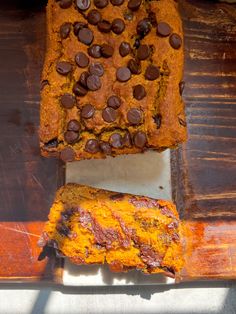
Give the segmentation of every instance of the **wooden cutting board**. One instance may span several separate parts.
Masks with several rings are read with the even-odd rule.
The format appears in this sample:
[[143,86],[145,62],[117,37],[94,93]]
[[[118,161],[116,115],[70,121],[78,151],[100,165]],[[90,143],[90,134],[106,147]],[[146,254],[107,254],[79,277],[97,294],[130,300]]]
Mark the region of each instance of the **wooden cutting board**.
[[[185,239],[186,257],[185,267],[182,273],[183,280],[236,278],[236,122],[236,6],[210,1],[181,1],[180,7],[185,29],[185,74],[186,86],[184,94],[187,116],[189,137],[188,141],[182,148],[172,152],[171,163],[173,197],[177,204],[187,230]],[[38,137],[40,76],[45,48],[45,1],[25,1],[13,0],[9,3],[0,3],[0,88],[1,92],[0,103],[0,229],[0,278],[4,281],[60,281],[62,265],[57,261],[37,262],[39,252],[36,243],[48,213],[56,188],[64,182],[64,169],[62,164],[54,159],[44,159],[39,156]]]

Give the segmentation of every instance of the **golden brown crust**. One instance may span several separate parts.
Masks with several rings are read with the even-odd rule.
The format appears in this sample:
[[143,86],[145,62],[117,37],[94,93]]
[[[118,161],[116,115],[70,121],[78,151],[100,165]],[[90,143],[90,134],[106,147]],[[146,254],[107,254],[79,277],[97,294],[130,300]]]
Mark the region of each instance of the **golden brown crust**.
[[170,202],[162,200],[157,200],[146,197],[107,191],[77,184],[68,184],[58,191],[49,215],[49,220],[45,227],[41,241],[44,240],[45,248],[52,247],[60,254],[69,257],[71,261],[77,264],[102,264],[107,263],[112,271],[126,271],[130,269],[138,269],[145,273],[165,273],[169,276],[173,276],[180,271],[183,263],[180,239],[180,228],[178,214],[174,205]]
[[[148,16],[148,12],[154,12],[158,22],[165,22],[170,25],[172,33],[176,33],[183,39],[182,25],[175,1],[169,0],[151,1],[141,5],[140,9],[134,12],[132,21],[124,20],[124,14],[127,10],[127,0],[120,6],[114,6],[109,2],[106,8],[99,10],[104,18],[110,21],[114,18],[121,18],[125,23],[125,31],[119,35],[112,33],[101,33],[96,26],[89,24],[89,28],[93,31],[94,37],[93,45],[107,43],[115,49],[112,57],[95,59],[89,56],[90,62],[101,62],[106,73],[101,77],[102,87],[98,91],[88,92],[86,96],[77,98],[77,105],[70,109],[62,109],[59,98],[63,93],[72,93],[74,83],[79,80],[80,74],[88,69],[76,66],[74,59],[76,54],[82,51],[88,55],[87,50],[88,46],[80,42],[76,37],[71,26],[70,35],[65,39],[61,39],[59,30],[61,25],[66,22],[74,24],[79,21],[87,23],[85,17],[76,9],[74,4],[66,9],[60,9],[59,2],[49,0],[47,7],[48,44],[42,78],[43,82],[47,81],[42,90],[41,94],[40,139],[41,151],[44,156],[53,155],[59,156],[61,151],[67,146],[74,150],[73,155],[70,159],[104,158],[106,154],[99,149],[97,153],[86,152],[85,145],[89,139],[108,142],[112,133],[119,133],[123,137],[128,131],[132,139],[131,146],[125,145],[121,148],[112,148],[111,155],[135,153],[148,149],[162,150],[169,147],[173,147],[186,140],[186,131],[184,107],[179,90],[179,84],[182,80],[183,60],[183,45],[178,49],[173,49],[169,42],[170,36],[164,37],[158,36],[156,32],[156,26],[152,26],[151,31],[141,40],[141,44],[149,45],[153,52],[151,58],[141,61],[141,74],[132,76],[130,80],[125,83],[117,82],[116,73],[118,67],[127,66],[128,61],[132,58],[132,53],[124,57],[119,54],[119,46],[122,41],[127,41],[133,46],[136,34],[137,23]],[[117,109],[118,117],[115,122],[107,123],[102,117],[102,111],[106,106],[108,97],[115,94],[120,97],[122,101],[121,107]],[[64,136],[67,124],[72,119],[79,121],[82,128],[79,139],[73,144],[68,144],[65,140]],[[143,113],[143,123],[136,125],[130,125],[127,119],[127,113],[130,108],[138,108]],[[56,70],[56,64],[58,60],[69,61],[73,66],[73,73],[66,76],[60,75]],[[147,67],[151,63],[159,67],[161,75],[156,80],[152,81],[145,79],[144,74]],[[82,119],[80,113],[83,106],[88,103],[94,105],[95,113],[91,119]],[[147,95],[141,101],[133,98],[133,87],[138,84],[144,85]],[[138,130],[146,134],[147,142],[144,148],[135,146],[134,137]],[[161,124],[159,128],[153,119],[157,115],[161,116]],[[89,10],[85,14],[92,9],[96,9],[92,1]]]

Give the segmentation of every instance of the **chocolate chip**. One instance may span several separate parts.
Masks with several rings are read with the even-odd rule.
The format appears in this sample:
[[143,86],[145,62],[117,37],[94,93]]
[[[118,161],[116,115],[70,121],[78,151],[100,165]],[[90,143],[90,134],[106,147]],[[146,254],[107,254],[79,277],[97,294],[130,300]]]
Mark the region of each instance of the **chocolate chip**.
[[134,141],[134,145],[139,148],[144,148],[147,142],[147,138],[145,133],[141,131],[137,131],[139,132],[136,132],[133,139]]
[[105,121],[109,123],[113,122],[115,121],[117,117],[117,113],[116,110],[110,107],[106,107],[102,112],[102,116],[104,120]]
[[131,51],[131,47],[129,43],[127,42],[122,42],[119,47],[119,52],[122,57],[124,57],[128,55]]
[[171,44],[172,48],[177,49],[179,49],[180,48],[182,44],[182,40],[180,36],[178,34],[174,33],[169,37],[170,46]]
[[77,95],[78,96],[85,96],[87,93],[88,92],[86,88],[81,85],[80,82],[76,82],[73,87],[73,93]]
[[79,137],[79,136],[78,132],[70,131],[66,131],[64,135],[65,141],[70,144],[72,144],[76,142]]
[[123,4],[124,2],[124,0],[110,0],[111,4],[115,6],[119,6]]
[[133,17],[133,13],[131,11],[127,11],[126,13],[125,11],[123,15],[125,20],[132,21]]
[[157,22],[156,15],[154,12],[150,11],[148,14],[148,18],[151,24],[156,27],[157,26]]
[[99,147],[99,142],[95,139],[89,139],[86,143],[85,147],[85,151],[89,152],[90,153],[94,154],[98,152],[99,152],[100,148]]
[[121,103],[121,99],[117,96],[113,95],[114,96],[110,96],[107,101],[107,105],[112,108],[114,109],[118,109],[120,107]]
[[94,4],[96,7],[101,9],[102,8],[106,7],[108,4],[108,0],[94,0]]
[[131,77],[131,73],[129,69],[130,68],[125,67],[121,67],[117,69],[116,76],[117,80],[121,82],[125,82],[129,80]]
[[68,227],[64,224],[59,224],[61,225],[57,225],[56,228],[56,229],[60,235],[67,236],[70,234],[70,230],[69,227]]
[[158,114],[153,117],[155,123],[157,127],[158,130],[161,126],[161,122],[162,118],[160,114]]
[[110,195],[110,199],[113,200],[119,200],[123,199],[125,195],[122,193],[118,193]]
[[62,106],[67,109],[71,109],[75,104],[76,103],[76,99],[74,95],[67,93],[63,94],[60,98],[60,101]]
[[92,42],[94,38],[93,32],[88,28],[81,28],[83,29],[79,30],[78,37],[79,40],[83,43],[87,45],[90,45]]
[[139,48],[141,43],[139,38],[136,38],[133,46],[136,50],[137,49]]
[[146,95],[146,91],[144,87],[142,86],[144,85],[139,84],[133,87],[133,97],[138,100],[142,100]]
[[112,151],[110,144],[106,142],[102,141],[100,141],[99,145],[102,152],[107,155],[111,155]]
[[95,112],[95,111],[94,107],[90,104],[85,104],[87,105],[84,105],[81,111],[81,114],[82,118],[88,119],[92,117],[93,117],[93,116]]
[[111,24],[110,22],[106,20],[101,20],[103,21],[99,21],[97,25],[99,30],[100,31],[104,33],[109,33],[111,30]]
[[76,64],[80,67],[83,68],[87,67],[89,63],[89,59],[85,53],[81,52],[80,52],[76,54],[75,59]]
[[57,138],[54,138],[50,140],[43,145],[47,148],[53,148],[58,147],[58,145],[59,143]]
[[135,125],[137,125],[141,123],[142,121],[142,113],[139,109],[135,108],[131,108],[128,112],[127,114],[127,118],[130,124]]
[[89,90],[94,91],[95,91],[101,88],[101,82],[99,76],[95,75],[89,75],[87,79],[87,86]]
[[104,58],[108,58],[112,56],[114,52],[114,48],[111,46],[107,44],[103,44],[101,47],[101,53]]
[[128,4],[128,8],[133,11],[134,11],[138,10],[141,4],[142,0],[129,0]]
[[111,27],[112,31],[116,34],[120,34],[124,31],[125,27],[125,24],[123,20],[119,18],[117,18],[113,20],[112,23]]
[[185,87],[185,82],[183,81],[182,80],[179,84],[179,91],[180,95],[182,95]]
[[151,28],[151,24],[149,20],[149,19],[146,18],[138,22],[136,29],[138,36],[139,34],[142,38],[144,37],[150,32]]
[[79,122],[77,120],[73,119],[69,121],[67,125],[67,130],[70,131],[79,132],[81,130],[81,126]]
[[148,58],[150,54],[150,49],[148,45],[140,45],[140,46],[137,50],[137,56],[139,60],[144,60]]
[[73,24],[67,22],[63,24],[62,24],[60,28],[60,35],[61,39],[66,39],[69,35],[71,29],[71,25]]
[[157,24],[157,35],[159,35],[163,37],[165,37],[169,36],[172,30],[170,26],[168,26],[170,25],[164,22],[161,22]]
[[104,69],[101,63],[97,62],[95,63],[90,64],[89,69],[90,74],[92,74],[96,75],[100,77],[103,76],[104,72]]
[[152,81],[157,79],[158,78],[160,73],[159,68],[153,65],[149,65],[146,70],[145,73],[145,79],[150,80]]
[[57,72],[62,75],[66,75],[70,73],[72,70],[72,66],[69,62],[63,61],[58,61],[56,67]]
[[101,53],[101,46],[94,44],[95,45],[91,45],[88,49],[88,53],[91,57],[96,58],[100,58],[102,56]]
[[79,84],[86,88],[87,88],[87,78],[89,77],[89,73],[85,71],[86,72],[82,72],[79,79]]
[[62,9],[66,9],[70,7],[72,4],[72,0],[60,0],[59,4]]
[[117,148],[122,148],[123,146],[122,136],[118,133],[114,133],[110,136],[109,141],[112,147]]
[[75,153],[73,149],[69,147],[67,147],[63,149],[60,154],[60,158],[65,162],[70,162],[74,160],[75,158]]
[[130,60],[129,60],[128,64],[128,68],[129,68],[132,74],[140,74],[141,72],[141,66],[139,61],[137,60],[132,59]]
[[79,30],[80,30],[85,27],[87,27],[87,24],[86,24],[82,22],[76,22],[74,25],[74,34],[77,36],[79,32]]
[[47,87],[45,86],[50,85],[48,80],[43,80],[41,83],[40,90],[41,91],[45,88],[43,87]]
[[122,139],[123,146],[128,147],[130,147],[132,144],[132,142],[130,134],[128,131],[126,131]]
[[89,0],[76,0],[76,5],[78,9],[82,11],[86,11],[90,6],[91,5],[91,1]]
[[179,117],[178,118],[179,124],[184,127],[188,126],[187,125],[186,121]]
[[97,25],[99,21],[100,21],[102,17],[99,11],[95,9],[94,9],[90,11],[89,12],[87,16],[87,19],[89,23],[93,25]]

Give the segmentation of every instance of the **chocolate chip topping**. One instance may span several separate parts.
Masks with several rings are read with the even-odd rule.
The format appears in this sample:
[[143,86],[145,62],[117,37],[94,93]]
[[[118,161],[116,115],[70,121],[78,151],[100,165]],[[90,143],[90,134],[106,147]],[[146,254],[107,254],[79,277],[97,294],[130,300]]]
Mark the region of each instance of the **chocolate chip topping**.
[[151,28],[151,24],[149,20],[149,19],[146,18],[138,22],[136,29],[138,36],[139,34],[142,38],[144,37],[150,32]]
[[88,25],[82,22],[76,22],[74,25],[74,34],[77,36],[79,32],[79,30],[80,30],[85,27],[86,29],[87,26]]
[[182,95],[185,87],[185,82],[183,81],[182,80],[179,84],[179,91],[180,95]]
[[98,62],[90,64],[89,69],[90,74],[92,74],[96,75],[100,77],[103,76],[104,72],[104,69],[102,64]]
[[139,148],[144,148],[147,142],[147,138],[145,133],[141,131],[137,131],[139,132],[136,132],[133,139],[134,141],[134,145]]
[[99,152],[100,148],[99,150],[99,142],[95,139],[89,139],[86,143],[85,147],[85,151],[89,152],[90,153],[94,154],[98,152]]
[[156,27],[157,25],[157,21],[155,12],[150,11],[149,13],[148,11],[148,18],[150,22],[152,25],[152,26]]
[[72,66],[69,62],[63,61],[58,61],[56,67],[57,72],[62,75],[66,75],[70,73],[72,70]]
[[161,22],[157,24],[157,35],[159,35],[165,37],[169,36],[172,30],[170,26],[168,26],[170,25],[164,22]]
[[79,122],[77,120],[73,119],[69,121],[67,125],[67,130],[70,131],[79,132],[81,130],[81,126]]
[[142,0],[129,0],[128,4],[128,8],[133,11],[134,11],[138,10],[141,4]]
[[120,107],[121,103],[121,99],[117,96],[113,95],[114,96],[110,96],[107,101],[107,105],[112,108],[114,109],[118,109]]
[[123,4],[124,2],[124,0],[110,0],[111,4],[115,6],[119,6]]
[[153,65],[149,65],[146,70],[145,73],[145,79],[150,80],[152,81],[157,79],[159,76],[160,72],[158,67]]
[[125,67],[121,67],[117,69],[116,76],[117,80],[121,82],[125,82],[129,80],[131,77],[131,73],[129,69],[130,68]]
[[132,140],[129,132],[127,131],[126,131],[122,139],[122,142],[125,147],[130,147],[132,144]]
[[132,21],[134,14],[133,16],[133,12],[129,11],[126,12],[125,11],[123,15],[125,20]]
[[111,155],[112,151],[110,144],[106,142],[102,141],[100,141],[99,145],[102,152],[107,155]]
[[146,95],[146,91],[144,87],[142,86],[144,85],[139,84],[133,87],[133,97],[138,100],[142,100]]
[[119,18],[117,18],[113,20],[112,23],[111,27],[112,31],[116,34],[120,34],[124,31],[125,27],[125,24],[123,20]]
[[59,143],[57,138],[54,138],[50,140],[44,144],[45,147],[50,149],[51,148],[59,147],[58,146]]
[[122,57],[124,57],[128,55],[131,51],[131,47],[129,43],[127,42],[122,42],[119,47],[119,52]]
[[94,9],[90,11],[89,10],[87,17],[88,22],[93,25],[97,25],[99,21],[101,21],[102,16],[101,15],[99,11],[95,9]]
[[90,74],[86,71],[84,72],[82,72],[79,79],[79,84],[86,88],[87,88],[87,79],[89,75]]
[[101,53],[101,46],[94,44],[95,45],[91,45],[88,49],[88,53],[91,57],[96,58],[100,58],[102,56]]
[[50,85],[48,80],[44,80],[41,82],[40,91],[42,91],[46,86]]
[[101,20],[103,21],[99,21],[97,25],[99,30],[100,31],[104,33],[109,33],[111,30],[111,24],[110,22],[106,20]]
[[120,148],[124,146],[123,145],[122,136],[118,133],[113,133],[110,137],[109,141],[112,147],[116,148]]
[[67,93],[66,93],[62,95],[60,99],[61,104],[64,108],[69,109],[70,109],[75,105],[76,101],[76,99],[74,95]]
[[140,74],[141,72],[141,65],[139,61],[137,60],[132,59],[130,60],[129,60],[128,64],[128,68],[129,68],[132,74]]
[[89,0],[76,0],[76,5],[78,9],[82,11],[86,11],[90,6],[91,5],[91,1]]
[[136,38],[134,43],[133,46],[135,49],[138,49],[141,43],[139,38]]
[[105,121],[109,123],[114,122],[116,120],[117,116],[117,111],[114,109],[110,107],[106,107],[102,112],[102,116],[104,120]]
[[78,35],[78,39],[83,43],[87,45],[90,45],[92,42],[94,38],[93,32],[88,28],[83,28],[79,30]]
[[142,113],[139,109],[135,108],[131,108],[128,112],[127,114],[127,118],[130,124],[135,125],[137,125],[141,123],[142,121]]
[[85,53],[81,52],[80,52],[76,54],[75,59],[76,64],[80,67],[83,68],[87,67],[89,63],[89,59]]
[[68,144],[72,144],[76,142],[79,137],[79,136],[78,132],[70,131],[66,131],[64,135],[65,140]]
[[79,83],[81,82],[76,82],[73,87],[73,93],[77,95],[78,96],[85,96],[87,93],[88,92],[86,88]]
[[172,48],[177,49],[179,49],[180,48],[182,44],[182,40],[180,36],[178,34],[174,33],[169,37],[170,46],[171,44]]
[[107,44],[103,44],[101,47],[101,53],[104,58],[108,58],[112,56],[114,52],[114,48],[111,46]]
[[157,127],[158,130],[161,126],[161,122],[162,118],[160,114],[158,114],[153,117],[155,123]]
[[69,147],[67,147],[63,149],[60,154],[60,158],[65,162],[70,162],[74,160],[75,158],[75,153],[73,149]]
[[94,107],[90,104],[85,104],[87,105],[84,105],[81,111],[81,117],[87,119],[88,119],[94,116],[95,111]]
[[72,0],[60,0],[59,4],[62,9],[66,9],[70,7],[72,4]]
[[89,75],[87,79],[87,86],[89,90],[94,91],[95,91],[101,88],[101,82],[99,76],[95,75]]
[[150,54],[150,47],[147,45],[140,45],[140,46],[137,50],[137,56],[139,60],[144,60],[148,58]]
[[108,4],[108,0],[94,0],[94,4],[96,7],[101,9],[102,8],[106,7]]
[[66,39],[69,35],[71,29],[71,25],[73,24],[67,22],[65,23],[63,23],[60,28],[60,35],[61,39]]

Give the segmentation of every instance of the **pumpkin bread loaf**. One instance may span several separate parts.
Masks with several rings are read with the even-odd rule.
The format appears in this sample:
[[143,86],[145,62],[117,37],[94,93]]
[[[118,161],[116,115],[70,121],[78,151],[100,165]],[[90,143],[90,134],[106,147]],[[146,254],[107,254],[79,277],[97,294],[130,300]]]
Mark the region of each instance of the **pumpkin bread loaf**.
[[110,269],[117,272],[137,269],[147,274],[164,273],[169,276],[174,277],[180,270],[183,264],[180,240],[180,228],[178,214],[174,205],[168,201],[152,199],[147,197],[113,192],[75,184],[67,184],[58,191],[49,215],[49,220],[46,224],[39,244],[44,247],[39,260],[52,253],[58,256],[66,256],[73,262],[77,264],[108,264]]
[[177,8],[177,2],[170,0],[162,0],[156,1],[144,0],[49,0],[47,7],[47,49],[42,77],[41,97],[40,140],[41,151],[44,156],[58,156],[64,161],[69,161],[92,158],[104,158],[108,155],[115,156],[121,154],[135,153],[150,149],[161,151],[169,147],[175,147],[186,139],[186,127],[184,107],[181,97],[184,85],[182,81],[183,59],[183,35],[181,21]]

